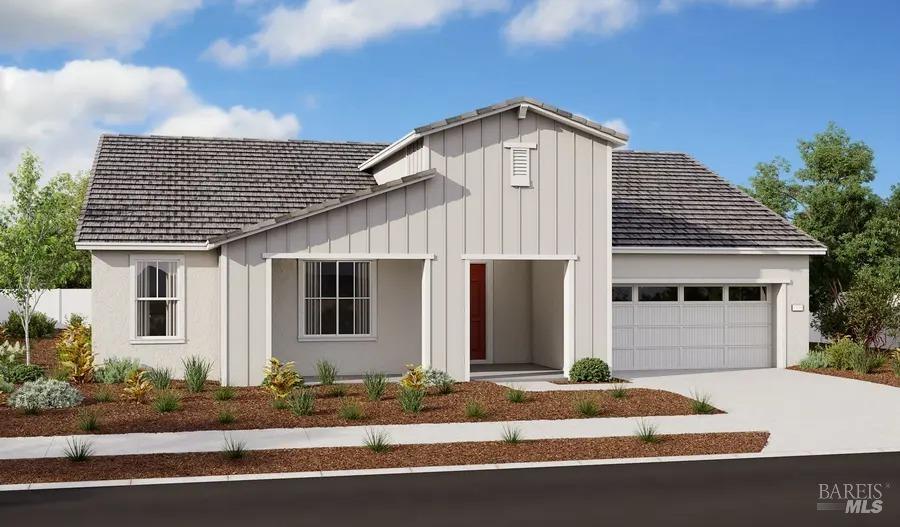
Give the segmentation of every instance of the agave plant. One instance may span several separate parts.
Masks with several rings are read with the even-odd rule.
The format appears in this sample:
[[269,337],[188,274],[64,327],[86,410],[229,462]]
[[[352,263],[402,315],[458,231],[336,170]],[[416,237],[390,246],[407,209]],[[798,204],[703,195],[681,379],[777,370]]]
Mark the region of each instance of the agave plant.
[[290,395],[295,388],[303,385],[303,380],[295,369],[293,361],[284,363],[273,357],[264,371],[264,379],[262,385],[276,399],[283,400]]

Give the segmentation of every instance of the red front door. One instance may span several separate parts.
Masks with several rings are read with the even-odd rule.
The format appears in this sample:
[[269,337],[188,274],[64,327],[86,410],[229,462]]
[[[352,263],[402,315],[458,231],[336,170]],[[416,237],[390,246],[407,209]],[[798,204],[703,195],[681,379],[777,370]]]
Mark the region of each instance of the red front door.
[[470,269],[470,360],[486,360],[486,355],[486,280],[486,264],[472,263]]

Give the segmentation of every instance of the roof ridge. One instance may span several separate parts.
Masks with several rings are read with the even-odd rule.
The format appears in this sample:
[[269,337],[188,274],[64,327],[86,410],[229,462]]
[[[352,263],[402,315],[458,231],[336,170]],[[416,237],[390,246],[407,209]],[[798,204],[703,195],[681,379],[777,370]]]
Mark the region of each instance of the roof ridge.
[[383,147],[390,143],[375,141],[328,140],[292,138],[282,139],[264,138],[242,137],[212,136],[175,135],[157,134],[144,134],[112,133],[106,132],[101,134],[101,138],[119,138],[142,139],[171,139],[175,140],[180,139],[196,140],[219,141],[279,143],[304,143],[327,144],[350,145],[378,146]]

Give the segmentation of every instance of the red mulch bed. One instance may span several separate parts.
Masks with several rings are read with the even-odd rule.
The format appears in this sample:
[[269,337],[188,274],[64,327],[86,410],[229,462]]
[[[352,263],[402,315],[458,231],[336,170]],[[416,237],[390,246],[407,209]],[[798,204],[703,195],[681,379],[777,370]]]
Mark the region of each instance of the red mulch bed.
[[[0,405],[0,437],[63,435],[84,433],[77,428],[78,414],[88,409],[97,413],[99,428],[95,433],[163,432],[220,429],[246,429],[461,422],[466,421],[465,408],[467,401],[479,401],[486,413],[482,420],[494,421],[550,419],[565,419],[578,417],[574,405],[579,398],[590,397],[599,403],[602,417],[623,417],[691,414],[690,399],[671,392],[639,388],[628,389],[626,399],[615,399],[603,390],[528,392],[526,402],[514,403],[505,400],[506,388],[490,382],[457,383],[453,393],[446,395],[431,393],[425,398],[425,409],[419,414],[404,413],[396,399],[397,384],[390,384],[382,401],[370,401],[365,398],[362,384],[345,384],[346,396],[329,395],[329,387],[314,386],[316,397],[314,414],[309,416],[294,416],[289,410],[273,408],[271,396],[259,387],[234,388],[236,397],[229,401],[214,400],[215,383],[208,383],[206,390],[200,393],[188,393],[179,381],[172,390],[182,397],[182,409],[168,413],[158,413],[150,401],[142,404],[123,400],[122,385],[85,384],[77,387],[87,397],[81,406],[68,409],[48,410],[35,415],[27,415],[4,404]],[[362,419],[350,421],[339,416],[338,411],[345,401],[353,401],[359,405],[365,415]],[[95,397],[100,390],[112,390],[116,399],[110,402],[97,402]],[[217,417],[224,408],[236,417],[233,423],[225,425],[219,423]]]
[[789,367],[793,370],[853,379],[892,386],[896,387],[900,387],[900,377],[896,376],[891,369],[890,364],[887,363],[878,369],[868,374],[860,374],[850,370],[843,370],[831,368],[804,369],[797,366]]
[[62,458],[0,460],[0,483],[4,484],[61,481],[74,481],[287,472],[453,465],[644,457],[759,452],[766,446],[769,434],[764,432],[664,435],[659,443],[647,444],[633,437],[533,440],[514,445],[497,442],[473,442],[394,446],[387,452],[376,454],[363,447],[340,447],[250,451],[241,460],[230,460],[220,453],[160,454],[92,457],[82,462],[75,462]]

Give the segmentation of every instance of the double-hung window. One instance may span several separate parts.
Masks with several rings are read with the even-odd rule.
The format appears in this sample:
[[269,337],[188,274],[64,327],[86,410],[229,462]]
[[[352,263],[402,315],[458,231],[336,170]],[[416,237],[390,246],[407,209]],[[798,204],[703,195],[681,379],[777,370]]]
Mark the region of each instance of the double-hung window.
[[184,283],[183,259],[179,257],[140,257],[132,257],[131,266],[133,274],[132,288],[134,301],[133,340],[152,342],[180,340],[184,338],[184,303],[183,299]]
[[375,333],[373,316],[374,276],[371,261],[308,261],[301,265],[301,290],[301,337],[318,338],[339,337],[373,337]]

